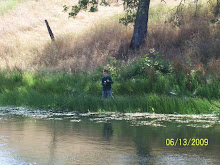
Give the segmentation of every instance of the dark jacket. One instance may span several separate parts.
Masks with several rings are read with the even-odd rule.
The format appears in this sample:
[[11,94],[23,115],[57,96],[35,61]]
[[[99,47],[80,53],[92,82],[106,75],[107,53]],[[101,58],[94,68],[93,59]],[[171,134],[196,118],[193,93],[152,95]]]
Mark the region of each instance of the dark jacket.
[[[113,81],[111,77],[109,76],[105,77],[102,78],[103,91],[111,90],[111,84],[113,84]],[[108,79],[109,81],[108,83],[107,81]],[[106,82],[106,85],[105,83]]]

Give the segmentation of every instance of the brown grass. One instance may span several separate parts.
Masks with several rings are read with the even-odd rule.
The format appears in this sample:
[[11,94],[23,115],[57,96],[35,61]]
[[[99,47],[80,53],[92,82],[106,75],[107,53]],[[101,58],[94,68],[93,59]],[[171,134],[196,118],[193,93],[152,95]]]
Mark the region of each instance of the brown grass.
[[218,78],[220,75],[220,59],[216,60],[211,60],[208,65],[208,70],[209,72],[214,73]]
[[99,12],[91,13],[83,11],[78,15],[76,19],[69,19],[67,13],[63,13],[63,5],[72,5],[77,2],[77,0],[73,1],[65,0],[38,0],[36,1],[28,1],[24,3],[19,4],[16,8],[0,16],[0,68],[13,68],[17,66],[23,69],[38,69],[38,65],[33,65],[38,55],[43,53],[48,47],[50,40],[44,20],[47,19],[49,23],[58,42],[61,42],[61,37],[63,40],[73,41],[68,39],[68,37],[64,39],[64,36],[79,36],[91,27],[101,20],[122,12],[122,7],[113,5],[110,7],[99,6]]
[[83,34],[76,36],[66,36],[58,37],[55,43],[48,43],[40,53],[37,49],[35,51],[37,55],[34,61],[33,65],[38,66],[38,68],[49,68],[57,70],[73,71],[76,70],[92,69],[97,67],[98,65],[102,65],[105,63],[109,56],[113,56],[117,55],[120,48],[121,48],[122,42],[130,37],[130,34],[125,32],[125,28],[122,24],[118,24],[118,20],[110,20],[110,23],[105,22],[108,20],[104,20],[106,21],[97,25],[91,28]]

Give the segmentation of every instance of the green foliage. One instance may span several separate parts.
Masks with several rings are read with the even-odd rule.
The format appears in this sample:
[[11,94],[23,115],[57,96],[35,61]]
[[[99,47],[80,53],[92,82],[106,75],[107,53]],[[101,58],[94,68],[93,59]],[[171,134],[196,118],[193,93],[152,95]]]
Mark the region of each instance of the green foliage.
[[93,111],[97,111],[99,110],[103,111],[126,112],[152,112],[153,107],[156,113],[173,113],[177,112],[183,114],[189,114],[210,113],[219,110],[215,105],[211,104],[208,100],[204,99],[194,98],[176,97],[170,96],[160,96],[155,94],[141,95],[133,95],[117,96],[113,99],[103,99],[99,96],[83,95],[67,95],[64,93],[60,94],[52,93],[42,93],[36,90],[27,90],[22,89],[22,90],[9,91],[3,94],[0,94],[0,101],[1,105],[27,106],[39,108],[50,109],[70,109],[81,112]]
[[[69,13],[69,17],[76,17],[78,13],[79,13],[81,9],[85,10],[89,10],[90,12],[94,12],[98,10],[98,4],[97,0],[79,0],[77,5],[71,6],[72,7],[64,5],[63,8],[63,12],[65,12],[69,11],[70,7],[71,9]],[[103,3],[105,4],[106,3],[102,2]]]
[[[194,69],[188,72],[189,68],[181,64],[172,64],[164,61],[164,56],[152,49],[148,55],[144,55],[138,59],[133,59],[127,62],[117,60],[114,58],[109,58],[107,65],[104,67],[99,66],[95,72],[85,73],[25,73],[17,70],[10,72],[0,72],[0,101],[1,105],[21,105],[44,108],[65,108],[77,110],[83,112],[88,110],[95,111],[99,110],[129,112],[151,112],[153,107],[156,113],[172,113],[176,112],[181,113],[209,113],[220,108],[209,102],[211,100],[218,103],[220,98],[220,78],[210,75],[208,80],[205,72],[200,69]],[[105,100],[101,99],[102,88],[101,83],[102,73],[104,68],[109,70],[114,82],[112,90],[115,98],[114,100],[109,99]]]
[[125,15],[124,17],[119,19],[119,22],[125,25],[126,27],[129,23],[133,23],[134,22],[136,18],[137,12],[139,1],[140,0],[124,0],[123,5],[124,5]]
[[[91,11],[89,12],[93,12],[98,11],[98,1],[96,0],[79,0],[77,5],[72,6],[68,6],[64,5],[63,8],[63,12],[68,12],[69,16],[69,17],[73,17],[73,18],[77,16],[81,9]],[[133,23],[135,20],[138,6],[139,0],[124,0],[123,5],[124,5],[125,15],[124,17],[119,19],[119,22],[127,26],[129,23]],[[108,6],[110,4],[105,0],[101,0],[100,5]]]
[[112,76],[116,81],[114,85],[114,92],[118,95],[124,95],[128,94],[135,95],[141,95],[147,93],[153,93],[170,95],[179,96],[188,96],[192,97],[197,96],[205,98],[216,99],[220,98],[219,88],[220,80],[213,76],[210,84],[207,84],[207,80],[205,72],[198,69],[191,70],[189,66],[185,66],[180,63],[172,64],[164,60],[164,56],[152,49],[149,54],[143,55],[140,59],[135,58],[126,62],[122,61],[118,61],[112,57],[108,60],[106,67],[110,72]]
[[173,69],[171,64],[168,62],[166,62],[162,59],[164,59],[163,55],[161,55],[158,51],[157,53],[154,49],[150,49],[150,54],[146,54],[144,55],[140,58],[139,59],[135,58],[127,62],[121,62],[112,57],[109,58],[108,63],[106,66],[106,68],[110,70],[112,76],[121,79],[139,78],[144,76],[153,76],[151,77],[155,78],[156,74],[166,74],[171,73]]

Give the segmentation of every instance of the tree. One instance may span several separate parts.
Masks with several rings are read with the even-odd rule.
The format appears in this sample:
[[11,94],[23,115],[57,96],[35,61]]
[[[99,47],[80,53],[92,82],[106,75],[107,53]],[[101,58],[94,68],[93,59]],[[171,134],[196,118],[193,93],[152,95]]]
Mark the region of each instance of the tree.
[[[133,49],[138,49],[144,42],[145,44],[145,39],[147,35],[148,16],[149,10],[150,0],[124,0],[124,9],[126,13],[125,17],[121,18],[118,22],[122,23],[127,26],[130,23],[135,22],[133,35],[130,46]],[[69,13],[69,17],[76,17],[78,13],[79,13],[81,9],[88,10],[91,12],[94,12],[98,10],[98,0],[79,0],[78,4],[74,6],[71,7],[71,11]],[[108,5],[107,1],[106,0],[102,0],[100,4],[101,5]],[[69,7],[65,5],[64,8],[64,12],[68,11],[70,7]]]
[[150,0],[140,0],[138,7],[137,14],[135,22],[133,36],[132,38],[130,47],[133,49],[139,48],[145,41],[146,35],[147,35],[148,27],[147,29],[148,23],[148,16],[149,10]]
[[219,15],[220,13],[220,0],[217,0],[216,11],[216,15]]

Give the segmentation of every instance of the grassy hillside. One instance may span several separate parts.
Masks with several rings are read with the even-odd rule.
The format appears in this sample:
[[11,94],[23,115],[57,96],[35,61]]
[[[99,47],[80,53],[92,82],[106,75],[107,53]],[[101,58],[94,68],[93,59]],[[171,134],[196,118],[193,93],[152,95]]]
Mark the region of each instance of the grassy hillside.
[[[48,55],[49,57],[51,52],[44,52],[48,50],[48,45],[50,48],[50,40],[44,20],[47,19],[54,33],[56,38],[62,38],[66,44],[69,44],[69,49],[71,49],[73,43],[69,43],[69,38],[73,39],[89,30],[91,26],[95,27],[97,22],[102,19],[107,18],[116,14],[121,13],[122,7],[115,6],[107,7],[100,7],[99,12],[95,13],[90,13],[84,12],[80,13],[76,19],[68,19],[68,15],[62,12],[63,10],[63,5],[68,4],[76,3],[78,1],[60,0],[50,0],[46,1],[42,0],[34,1],[31,0],[24,3],[19,4],[17,7],[0,16],[1,23],[0,24],[0,64],[1,68],[11,68],[18,67],[25,70],[30,69],[38,69],[40,61],[36,64],[32,64],[35,62],[41,57]],[[71,52],[72,56],[75,55]],[[64,56],[61,53],[60,56]],[[68,58],[71,60],[71,57]],[[51,65],[55,66],[54,64]]]
[[[3,69],[10,69],[17,68],[23,70],[51,70],[70,71],[70,72],[96,68],[97,66],[105,64],[109,56],[113,56],[119,59],[126,59],[136,57],[149,52],[149,49],[154,48],[161,53],[165,55],[165,58],[175,61],[180,61],[192,67],[199,65],[206,68],[208,66],[219,65],[219,61],[215,62],[219,57],[220,52],[218,47],[220,43],[219,17],[216,17],[214,13],[215,1],[201,1],[197,6],[197,10],[195,4],[188,0],[184,5],[182,15],[176,15],[176,7],[180,1],[168,0],[164,3],[159,0],[152,0],[150,9],[149,30],[147,41],[147,45],[145,45],[138,51],[134,52],[129,49],[129,43],[132,37],[133,25],[126,27],[118,23],[119,17],[123,15],[123,7],[122,2],[116,3],[113,1],[110,7],[99,6],[99,11],[95,13],[91,13],[82,11],[75,19],[68,19],[68,14],[62,12],[64,4],[71,5],[78,1],[60,0],[50,0],[46,1],[42,0],[31,0],[20,4],[15,8],[0,16],[1,23],[0,26],[0,67]],[[56,43],[52,45],[44,22],[45,18],[48,20],[56,38]],[[195,18],[195,11],[197,11],[197,16]]]
[[120,61],[113,58],[109,58],[107,65],[113,78],[114,83],[112,88],[114,99],[101,99],[102,88],[101,83],[102,72],[104,68],[100,66],[96,71],[75,73],[57,72],[50,73],[46,72],[24,72],[20,70],[8,72],[0,72],[0,105],[12,105],[59,110],[68,109],[82,112],[93,111],[109,111],[132,112],[153,112],[154,109],[156,113],[186,113],[190,114],[201,113],[220,113],[220,76],[211,72],[206,72],[200,68],[188,72],[188,68],[184,67],[181,63],[170,63],[163,60],[163,56],[151,48],[151,53],[145,55],[138,59],[136,58],[127,62]]
[[[133,28],[132,24],[126,27],[118,22],[123,13],[123,6],[120,0],[118,4],[111,0],[111,6],[100,6],[98,12],[92,13],[83,11],[74,19],[68,19],[68,14],[62,12],[62,5],[70,5],[78,1],[60,0],[29,0],[14,6],[0,15],[0,105],[6,105],[27,106],[41,108],[70,109],[84,112],[88,110],[93,111],[151,112],[153,108],[158,113],[219,113],[220,85],[220,27],[219,16],[215,12],[216,1],[200,1],[197,6],[191,1],[186,1],[185,5],[178,6],[180,0],[167,0],[166,3],[159,0],[152,0],[149,17],[149,27],[147,39],[147,43],[138,50],[134,51],[129,49],[129,44],[132,36]],[[100,80],[103,68],[108,68],[115,82],[113,86],[114,100],[101,100],[101,87]],[[48,20],[55,36],[55,42],[51,43],[44,19]]]

